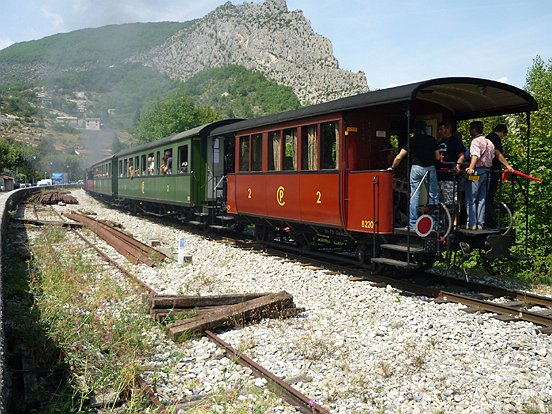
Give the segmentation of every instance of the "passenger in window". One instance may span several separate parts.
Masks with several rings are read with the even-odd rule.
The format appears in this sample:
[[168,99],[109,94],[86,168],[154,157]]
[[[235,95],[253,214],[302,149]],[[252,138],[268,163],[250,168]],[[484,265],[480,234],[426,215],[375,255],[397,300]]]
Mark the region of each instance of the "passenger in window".
[[[420,120],[415,122],[414,127],[414,134],[410,141],[411,160],[410,183],[409,228],[415,228],[418,217],[418,209],[420,194],[420,188],[424,181],[429,182],[429,204],[436,206],[439,202],[438,186],[435,162],[439,160],[440,155],[438,146],[435,138],[426,134],[426,121]],[[395,169],[407,154],[408,143],[405,143],[405,147],[403,147],[393,161],[390,169]]]
[[133,179],[135,174],[135,170],[133,164],[133,162],[130,158],[129,160],[129,165],[128,170],[130,179]]
[[149,175],[154,175],[155,169],[155,165],[154,158],[155,157],[151,156],[149,157],[148,158],[148,171]]
[[166,155],[162,157],[162,164],[160,168],[160,174],[167,174],[168,170],[168,158]]
[[164,174],[172,174],[172,152],[171,150],[167,150],[164,155],[164,159],[166,159],[165,167],[165,171]]
[[188,163],[186,162],[182,162],[179,172],[182,174],[187,173],[188,169]]

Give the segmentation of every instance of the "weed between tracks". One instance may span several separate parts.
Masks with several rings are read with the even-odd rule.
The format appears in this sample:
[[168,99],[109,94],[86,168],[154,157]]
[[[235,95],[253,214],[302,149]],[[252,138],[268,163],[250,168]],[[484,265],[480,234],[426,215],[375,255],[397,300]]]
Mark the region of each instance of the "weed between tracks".
[[35,299],[30,308],[36,321],[31,323],[32,330],[40,330],[45,338],[51,343],[50,347],[59,349],[59,357],[67,367],[69,374],[67,387],[58,393],[55,404],[57,411],[62,407],[64,412],[86,412],[90,397],[110,392],[112,402],[121,399],[128,401],[125,412],[134,413],[144,412],[146,400],[142,392],[135,387],[135,379],[139,371],[143,357],[151,350],[152,344],[148,343],[142,333],[153,328],[149,317],[132,285],[123,281],[115,282],[112,276],[104,273],[83,255],[79,247],[69,248],[56,246],[65,238],[65,231],[58,228],[51,228],[35,241],[32,247],[33,258],[30,262],[30,291]]
[[[5,294],[8,299],[11,321],[9,339],[16,344],[30,344],[31,350],[19,356],[19,360],[27,358],[30,352],[39,364],[33,368],[47,372],[46,378],[40,377],[36,391],[38,399],[31,403],[22,397],[14,403],[11,412],[53,412],[73,413],[90,412],[91,397],[110,396],[109,401],[99,412],[136,413],[156,412],[142,390],[136,385],[135,378],[148,370],[156,336],[150,334],[155,328],[133,284],[108,273],[109,267],[98,266],[96,256],[76,245],[67,249],[67,231],[59,228],[49,228],[31,242],[32,259],[27,262],[20,260],[11,260],[6,276]],[[238,413],[258,413],[281,412],[282,401],[264,387],[257,387],[238,369],[235,361],[231,361],[223,372],[223,385],[208,391],[202,377],[186,380],[186,372],[178,362],[188,351],[179,347],[163,365],[154,369],[154,390],[157,374],[175,390],[172,396],[159,395],[166,407],[166,412],[175,413],[184,405],[185,412],[200,414],[217,412]],[[9,245],[6,254],[10,257],[17,257],[16,246]],[[240,348],[244,350],[254,345],[245,342]],[[124,407],[117,407],[121,400],[125,401]],[[12,370],[24,371],[16,366]]]

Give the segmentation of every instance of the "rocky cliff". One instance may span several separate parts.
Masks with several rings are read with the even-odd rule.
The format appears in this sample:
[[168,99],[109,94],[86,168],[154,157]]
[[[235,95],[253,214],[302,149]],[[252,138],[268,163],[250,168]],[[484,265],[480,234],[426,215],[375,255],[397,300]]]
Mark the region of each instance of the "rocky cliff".
[[338,62],[333,55],[331,42],[313,31],[309,21],[304,17],[302,11],[289,11],[284,0],[267,0],[262,4],[246,3],[236,6],[228,2],[186,28],[177,32],[163,44],[131,59],[153,67],[175,79],[185,80],[204,69],[234,64],[262,72],[267,77],[281,84],[291,87],[303,103],[317,103],[368,91],[366,78],[363,72],[356,73],[340,69]]

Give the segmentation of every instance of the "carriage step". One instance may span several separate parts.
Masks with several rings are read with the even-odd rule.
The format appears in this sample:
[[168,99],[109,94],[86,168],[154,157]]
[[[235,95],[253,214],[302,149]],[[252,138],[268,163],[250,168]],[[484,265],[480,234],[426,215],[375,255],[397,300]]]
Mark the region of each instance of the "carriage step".
[[380,247],[383,249],[391,250],[401,252],[407,253],[409,251],[411,254],[422,253],[424,252],[424,247],[414,246],[411,245],[409,249],[407,245],[387,244],[382,244]]
[[235,217],[227,215],[223,215],[225,216],[216,216],[216,219],[219,219],[225,221],[230,221],[235,220]]
[[209,216],[209,213],[201,212],[194,212],[194,216],[195,215],[199,217],[204,217]]
[[372,262],[381,264],[389,266],[393,266],[409,270],[415,269],[419,268],[419,264],[415,263],[408,263],[403,261],[387,258],[372,258],[371,260]]
[[204,222],[194,221],[188,221],[188,224],[199,226],[200,225],[205,225],[205,223]]
[[219,230],[228,230],[229,228],[225,226],[217,225],[210,225],[209,227],[210,229]]

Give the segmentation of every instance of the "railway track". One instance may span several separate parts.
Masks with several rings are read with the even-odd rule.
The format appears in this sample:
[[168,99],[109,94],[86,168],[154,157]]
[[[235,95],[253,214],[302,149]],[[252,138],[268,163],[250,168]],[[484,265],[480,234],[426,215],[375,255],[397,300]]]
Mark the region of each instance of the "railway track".
[[[471,281],[442,276],[431,276],[426,272],[413,272],[406,275],[402,272],[396,276],[391,277],[378,274],[357,265],[357,261],[351,257],[343,256],[334,257],[324,252],[314,252],[294,247],[291,243],[279,242],[261,242],[249,237],[237,236],[227,232],[203,233],[192,227],[191,231],[221,242],[234,244],[244,248],[263,251],[269,254],[295,260],[309,266],[313,266],[341,273],[349,274],[352,280],[372,282],[378,284],[388,285],[403,291],[432,298],[435,302],[444,303],[459,303],[467,306],[469,312],[490,312],[496,314],[496,318],[506,322],[521,321],[531,322],[539,326],[539,331],[544,334],[552,334],[552,298],[475,282]],[[447,288],[439,288],[442,284],[446,284]]]
[[[402,274],[392,277],[374,273],[366,269],[351,265],[352,260],[344,259],[330,259],[327,254],[323,256],[327,258],[309,256],[308,252],[298,252],[287,244],[279,245],[273,242],[266,244],[260,242],[242,239],[234,239],[224,235],[219,240],[237,244],[242,247],[264,251],[272,255],[276,255],[301,262],[305,265],[342,273],[348,274],[353,281],[366,281],[385,286],[389,285],[403,291],[432,298],[437,303],[458,303],[468,306],[468,312],[489,312],[497,314],[496,318],[505,322],[522,321],[531,322],[540,326],[539,331],[544,334],[552,334],[552,298],[521,291],[504,288],[450,277],[431,275],[425,272]],[[445,288],[438,287],[446,284]]]
[[[278,249],[275,245],[268,246],[248,240],[237,241],[224,236],[210,235],[214,239],[221,239],[229,243],[238,244],[248,249],[262,250],[272,255],[277,255],[298,261],[304,266],[349,274],[351,280],[366,281],[381,285],[389,285],[406,292],[410,292],[428,297],[438,302],[449,302],[466,303],[468,311],[474,311],[497,312],[497,318],[504,320],[526,320],[540,325],[539,331],[545,334],[550,326],[550,320],[546,314],[550,303],[549,298],[514,290],[505,289],[461,280],[430,276],[426,274],[422,274],[400,278],[373,275],[364,269],[339,262],[309,258],[285,248]],[[491,305],[500,305],[493,308],[483,307],[480,303],[487,303]],[[303,412],[314,412],[307,403],[308,411]],[[546,318],[535,317],[535,313]]]
[[[299,411],[306,414],[310,413],[329,414],[329,411],[291,386],[281,379],[232,347],[212,331],[206,331],[206,337],[224,350],[228,357],[236,361],[241,365],[250,369],[255,377],[264,378],[267,382],[267,387]],[[61,220],[69,219],[74,220],[89,228],[131,261],[136,261],[147,252],[146,257],[158,252],[128,235],[105,223],[95,220],[88,216],[74,213],[61,215],[50,205],[50,209],[43,209],[39,211],[47,211],[51,215],[55,215]],[[83,235],[81,231],[72,229],[76,235],[99,254],[102,259],[112,265],[137,284],[149,295],[157,295],[156,291],[111,258],[93,242]],[[148,396],[152,404],[162,412],[166,412],[167,408],[160,402],[155,393],[142,377],[138,377],[136,381]],[[39,214],[35,203],[32,208],[35,216],[39,220]],[[136,251],[132,253],[128,253],[132,250]],[[163,260],[167,258],[164,254]]]

